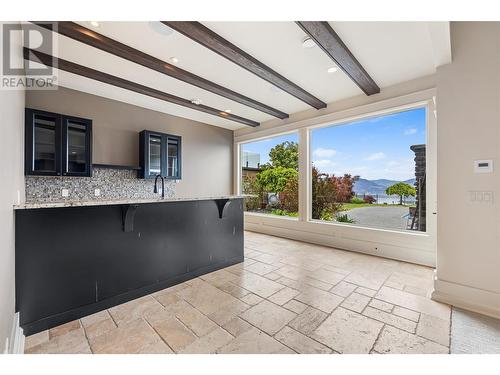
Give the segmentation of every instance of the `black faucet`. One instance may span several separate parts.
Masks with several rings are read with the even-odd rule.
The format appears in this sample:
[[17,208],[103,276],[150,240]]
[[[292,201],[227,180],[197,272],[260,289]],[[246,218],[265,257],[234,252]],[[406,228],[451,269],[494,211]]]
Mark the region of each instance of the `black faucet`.
[[165,196],[164,183],[164,177],[162,177],[159,173],[155,178],[154,193],[158,193],[158,189],[157,184],[158,178],[161,178],[162,186],[162,200]]

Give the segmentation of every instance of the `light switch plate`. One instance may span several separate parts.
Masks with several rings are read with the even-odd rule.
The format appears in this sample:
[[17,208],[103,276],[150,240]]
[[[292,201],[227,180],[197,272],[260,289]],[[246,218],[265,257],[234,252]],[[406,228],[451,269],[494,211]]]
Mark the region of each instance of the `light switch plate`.
[[494,192],[492,191],[469,191],[470,197],[470,201],[474,203],[490,204],[494,204]]
[[100,189],[96,188],[94,192],[95,196],[100,196],[101,194],[101,193]]
[[66,189],[63,188],[61,192],[63,198],[64,197],[68,197],[69,195],[69,191],[70,190]]

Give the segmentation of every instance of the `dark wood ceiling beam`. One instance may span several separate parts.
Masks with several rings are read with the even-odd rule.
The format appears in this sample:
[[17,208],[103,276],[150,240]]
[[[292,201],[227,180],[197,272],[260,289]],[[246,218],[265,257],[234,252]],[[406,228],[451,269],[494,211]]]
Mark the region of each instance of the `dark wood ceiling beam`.
[[37,51],[26,48],[24,48],[24,59],[36,62],[84,77],[105,83],[141,94],[202,112],[223,118],[246,125],[254,127],[261,125],[254,121],[207,106],[200,104],[194,104],[189,100],[127,80],[62,59]]
[[[78,24],[73,22],[58,22],[56,31],[60,34],[127,60],[164,74],[213,93],[221,96],[241,104],[281,119],[288,118],[288,114],[252,99],[187,71],[117,41]],[[50,24],[39,22],[32,22],[36,25],[50,29]]]
[[325,108],[327,104],[322,101],[278,73],[249,54],[200,23],[192,21],[161,21],[166,25],[195,41],[216,53],[265,80],[293,96],[317,109]]
[[309,35],[315,42],[337,65],[341,69],[368,95],[379,93],[380,89],[375,82],[351,52],[342,40],[329,24],[328,22],[322,21],[301,21],[296,22],[301,29]]

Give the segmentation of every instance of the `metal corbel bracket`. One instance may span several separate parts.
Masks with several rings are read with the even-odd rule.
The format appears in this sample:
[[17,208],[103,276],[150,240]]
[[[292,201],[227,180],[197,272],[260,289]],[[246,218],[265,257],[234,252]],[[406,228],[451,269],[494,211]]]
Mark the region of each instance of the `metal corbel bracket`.
[[231,201],[228,199],[216,199],[214,200],[218,208],[219,214],[219,219],[222,219],[223,215],[223,213],[225,206]]

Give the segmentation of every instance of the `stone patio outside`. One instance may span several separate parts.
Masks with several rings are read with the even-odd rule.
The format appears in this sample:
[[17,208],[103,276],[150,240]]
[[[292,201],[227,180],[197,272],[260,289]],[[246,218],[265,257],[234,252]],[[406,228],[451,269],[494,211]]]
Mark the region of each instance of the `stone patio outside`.
[[401,230],[407,230],[407,220],[404,216],[408,214],[409,211],[407,206],[389,206],[385,207],[381,206],[372,206],[368,207],[354,208],[346,212],[349,218],[353,219],[357,225],[365,227],[370,227],[390,229]]

